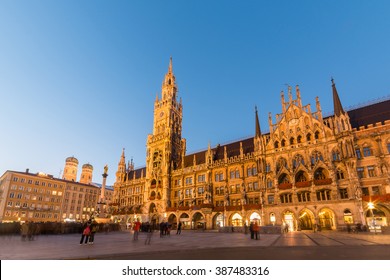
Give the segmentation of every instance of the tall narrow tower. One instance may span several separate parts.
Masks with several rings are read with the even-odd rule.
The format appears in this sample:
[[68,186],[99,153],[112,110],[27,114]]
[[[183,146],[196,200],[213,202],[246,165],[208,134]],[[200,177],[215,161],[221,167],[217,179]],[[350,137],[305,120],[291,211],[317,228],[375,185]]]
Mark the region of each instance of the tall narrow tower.
[[154,202],[162,212],[169,203],[170,177],[171,170],[175,168],[177,164],[180,164],[183,147],[183,142],[181,137],[182,129],[182,102],[178,101],[177,92],[178,92],[174,74],[173,75],[172,57],[169,62],[168,71],[163,79],[161,94],[161,100],[157,95],[154,106],[154,111],[153,134],[148,135],[147,146],[147,182],[144,197],[149,197],[151,192],[151,186],[159,199]]
[[82,166],[82,170],[80,179],[80,183],[89,184],[93,183],[92,182],[93,166],[91,164],[87,163]]
[[78,165],[79,161],[74,157],[73,156],[71,157],[66,158],[66,161],[63,175],[62,179],[72,181],[77,181],[77,175]]

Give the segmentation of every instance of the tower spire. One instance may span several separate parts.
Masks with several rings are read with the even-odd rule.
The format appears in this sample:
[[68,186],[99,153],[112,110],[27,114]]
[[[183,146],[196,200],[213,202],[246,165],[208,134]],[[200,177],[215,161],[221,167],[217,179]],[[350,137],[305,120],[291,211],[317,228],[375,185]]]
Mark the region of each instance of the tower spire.
[[172,55],[170,58],[170,61],[168,69],[168,73],[172,73],[173,72],[172,69],[173,69],[172,66]]
[[335,116],[339,117],[340,115],[345,113],[344,109],[343,109],[337,90],[334,81],[333,76],[331,79],[332,84],[333,98],[334,108],[334,112]]
[[255,130],[255,136],[257,137],[261,136],[261,132],[260,125],[259,121],[258,114],[257,106],[255,106],[255,127],[256,125]]

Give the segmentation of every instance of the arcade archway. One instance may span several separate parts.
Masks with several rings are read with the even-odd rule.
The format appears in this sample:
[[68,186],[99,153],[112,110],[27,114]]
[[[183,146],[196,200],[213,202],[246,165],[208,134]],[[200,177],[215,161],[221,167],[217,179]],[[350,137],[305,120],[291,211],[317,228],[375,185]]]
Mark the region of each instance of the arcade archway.
[[306,209],[300,212],[298,222],[298,229],[301,230],[312,230],[314,227],[313,220],[314,222],[314,214],[310,211]]
[[325,208],[319,212],[318,217],[319,225],[320,225],[322,229],[327,229],[332,230],[330,229],[335,229],[335,216],[332,210]]
[[199,212],[198,212],[194,214],[192,218],[192,229],[204,229],[206,221],[203,215]]

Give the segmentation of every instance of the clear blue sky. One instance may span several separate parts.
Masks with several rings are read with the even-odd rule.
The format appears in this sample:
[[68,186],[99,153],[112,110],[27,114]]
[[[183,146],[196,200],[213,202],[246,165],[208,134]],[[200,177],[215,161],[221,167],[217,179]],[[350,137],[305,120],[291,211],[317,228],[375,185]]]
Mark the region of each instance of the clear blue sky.
[[1,122],[0,155],[0,173],[11,170],[36,172],[40,171],[59,176],[67,156],[76,156],[81,164],[89,163],[94,166],[94,182],[100,182],[104,164],[109,164],[108,184],[113,184],[122,148],[126,149],[127,160],[132,157],[136,166],[144,166],[147,135],[152,132],[154,101],[168,67],[169,57],[173,56],[173,67],[184,109],[183,135],[187,140],[187,153],[207,148],[209,141],[212,146],[254,135],[254,106],[258,106],[262,130],[268,130],[268,112],[281,113],[280,90],[286,90],[286,84],[294,86],[299,83],[304,104],[315,104],[315,97],[319,96],[324,113],[333,111],[330,76],[334,77],[344,108],[390,94],[390,1],[68,1],[5,1],[0,2],[0,118]]

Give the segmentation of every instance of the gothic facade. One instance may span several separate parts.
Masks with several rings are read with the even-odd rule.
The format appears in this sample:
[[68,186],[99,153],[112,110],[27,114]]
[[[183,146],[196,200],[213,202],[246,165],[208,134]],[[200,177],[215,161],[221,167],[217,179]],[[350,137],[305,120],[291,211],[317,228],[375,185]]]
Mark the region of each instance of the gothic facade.
[[206,150],[192,154],[186,154],[186,140],[181,137],[183,105],[177,94],[177,87],[171,61],[162,85],[161,99],[157,96],[154,105],[153,133],[147,137],[146,167],[135,169],[133,162],[126,164],[124,149],[119,162],[114,187],[114,201],[110,208],[116,219],[127,222],[139,218],[143,221],[158,223],[164,220],[174,224],[180,220],[186,228],[195,229],[199,227],[213,229],[225,226],[240,227],[254,220],[259,221],[261,225],[277,225],[288,224],[291,230],[312,229],[316,225],[333,230],[342,228],[349,224],[378,225],[387,226],[390,213],[390,110],[390,99],[347,112],[342,105],[333,79],[332,90],[334,106],[334,115],[323,117],[319,98],[315,99],[315,108],[302,104],[300,89],[296,86],[294,99],[292,87],[288,88],[287,98],[281,91],[282,112],[274,118],[269,114],[269,133],[262,133],[259,122],[257,109],[255,110],[254,137],[223,145],[209,146]]

